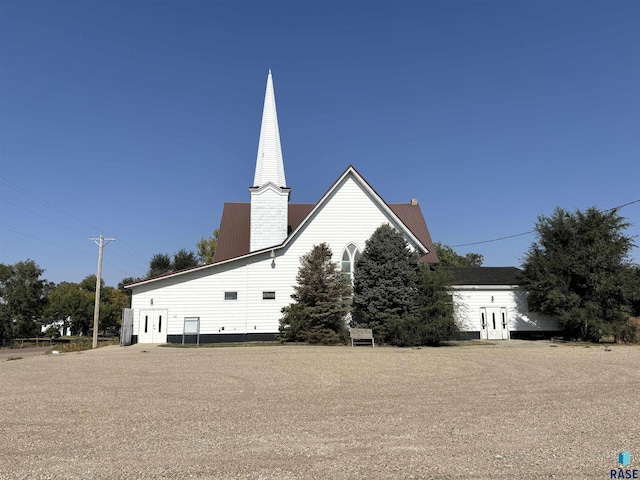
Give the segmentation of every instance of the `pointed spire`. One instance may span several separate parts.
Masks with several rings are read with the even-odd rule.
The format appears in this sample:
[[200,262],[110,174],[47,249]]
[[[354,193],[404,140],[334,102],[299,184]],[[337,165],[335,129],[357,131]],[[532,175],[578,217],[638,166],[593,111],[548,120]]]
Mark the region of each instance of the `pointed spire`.
[[269,182],[281,187],[286,187],[286,183],[279,132],[275,99],[271,70],[269,68],[263,111],[256,166],[253,187],[259,187]]

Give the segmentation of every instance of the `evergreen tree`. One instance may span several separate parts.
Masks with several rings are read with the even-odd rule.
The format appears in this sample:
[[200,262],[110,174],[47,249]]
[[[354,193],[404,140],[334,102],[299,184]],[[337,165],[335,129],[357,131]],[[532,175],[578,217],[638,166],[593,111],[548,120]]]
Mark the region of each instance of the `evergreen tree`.
[[403,346],[424,345],[436,345],[441,342],[456,337],[460,332],[459,327],[455,321],[453,300],[450,287],[451,281],[450,273],[444,269],[431,270],[429,266],[423,265],[420,272],[419,285],[418,308],[415,315],[409,317],[403,325],[403,329],[397,337],[396,343]]
[[301,264],[297,277],[297,284],[291,297],[295,302],[282,309],[283,316],[280,321],[281,338],[286,341],[307,341],[311,343],[337,343],[346,341],[346,326],[345,319],[349,311],[351,288],[349,281],[342,275],[337,264],[331,261],[332,253],[326,242],[313,247],[311,251],[300,259]]
[[197,266],[199,264],[198,257],[195,252],[185,249],[181,249],[173,254],[173,259],[169,254],[158,253],[153,256],[149,264],[149,269],[147,273],[147,278],[151,278]]
[[633,246],[632,239],[623,232],[629,225],[615,210],[603,212],[595,208],[572,213],[557,207],[551,217],[540,216],[535,227],[537,239],[527,252],[523,266],[523,285],[528,292],[529,308],[533,311],[556,317],[563,323],[566,337],[597,341],[601,335],[612,334],[625,338],[632,338],[633,330],[628,321],[640,289],[640,280],[629,260],[629,254]]
[[178,271],[186,269],[197,266],[199,263],[197,255],[192,251],[182,249],[173,254],[172,271]]
[[154,255],[150,261],[149,268],[147,274],[147,278],[156,277],[168,273],[172,271],[173,266],[171,258],[168,254],[158,253]]
[[409,317],[416,315],[418,306],[419,263],[420,259],[418,253],[410,249],[403,235],[388,224],[384,224],[375,231],[365,245],[365,249],[355,265],[354,278],[353,322],[359,326],[372,329],[378,341],[397,343],[394,339],[402,328],[403,322]]

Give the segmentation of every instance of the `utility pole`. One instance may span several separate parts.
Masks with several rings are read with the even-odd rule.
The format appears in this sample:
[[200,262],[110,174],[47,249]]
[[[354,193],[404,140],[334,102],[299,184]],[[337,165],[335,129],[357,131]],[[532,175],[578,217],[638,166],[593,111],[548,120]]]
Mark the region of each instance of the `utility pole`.
[[92,348],[96,349],[98,345],[98,335],[99,313],[100,300],[101,280],[102,261],[103,253],[103,247],[110,242],[116,240],[116,238],[105,238],[102,233],[99,238],[91,237],[88,239],[95,242],[99,247],[98,265],[97,272],[96,289],[94,309],[93,343]]

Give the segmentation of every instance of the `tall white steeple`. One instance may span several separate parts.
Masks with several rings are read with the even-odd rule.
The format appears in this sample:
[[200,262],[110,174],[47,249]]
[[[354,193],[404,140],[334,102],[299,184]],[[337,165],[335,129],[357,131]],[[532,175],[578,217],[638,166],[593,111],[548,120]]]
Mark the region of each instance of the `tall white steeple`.
[[269,182],[280,187],[286,187],[286,183],[280,139],[274,90],[271,70],[269,70],[264,103],[256,166],[253,187],[259,187]]
[[278,245],[284,241],[288,234],[288,205],[290,190],[286,185],[274,92],[271,70],[269,70],[266,89],[254,180],[253,186],[249,189],[251,197],[250,238],[250,250],[254,251]]

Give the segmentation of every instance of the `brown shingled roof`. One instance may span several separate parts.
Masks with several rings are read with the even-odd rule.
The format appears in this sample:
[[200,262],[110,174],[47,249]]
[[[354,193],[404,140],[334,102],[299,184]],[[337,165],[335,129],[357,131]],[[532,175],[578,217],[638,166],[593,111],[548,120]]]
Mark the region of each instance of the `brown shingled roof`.
[[[222,216],[214,263],[220,262],[245,255],[250,253],[250,203],[225,203]],[[424,263],[439,263],[423,214],[419,205],[405,204],[388,204],[391,209],[407,227],[430,252],[421,258]],[[289,233],[295,230],[313,209],[316,204],[288,204]]]

